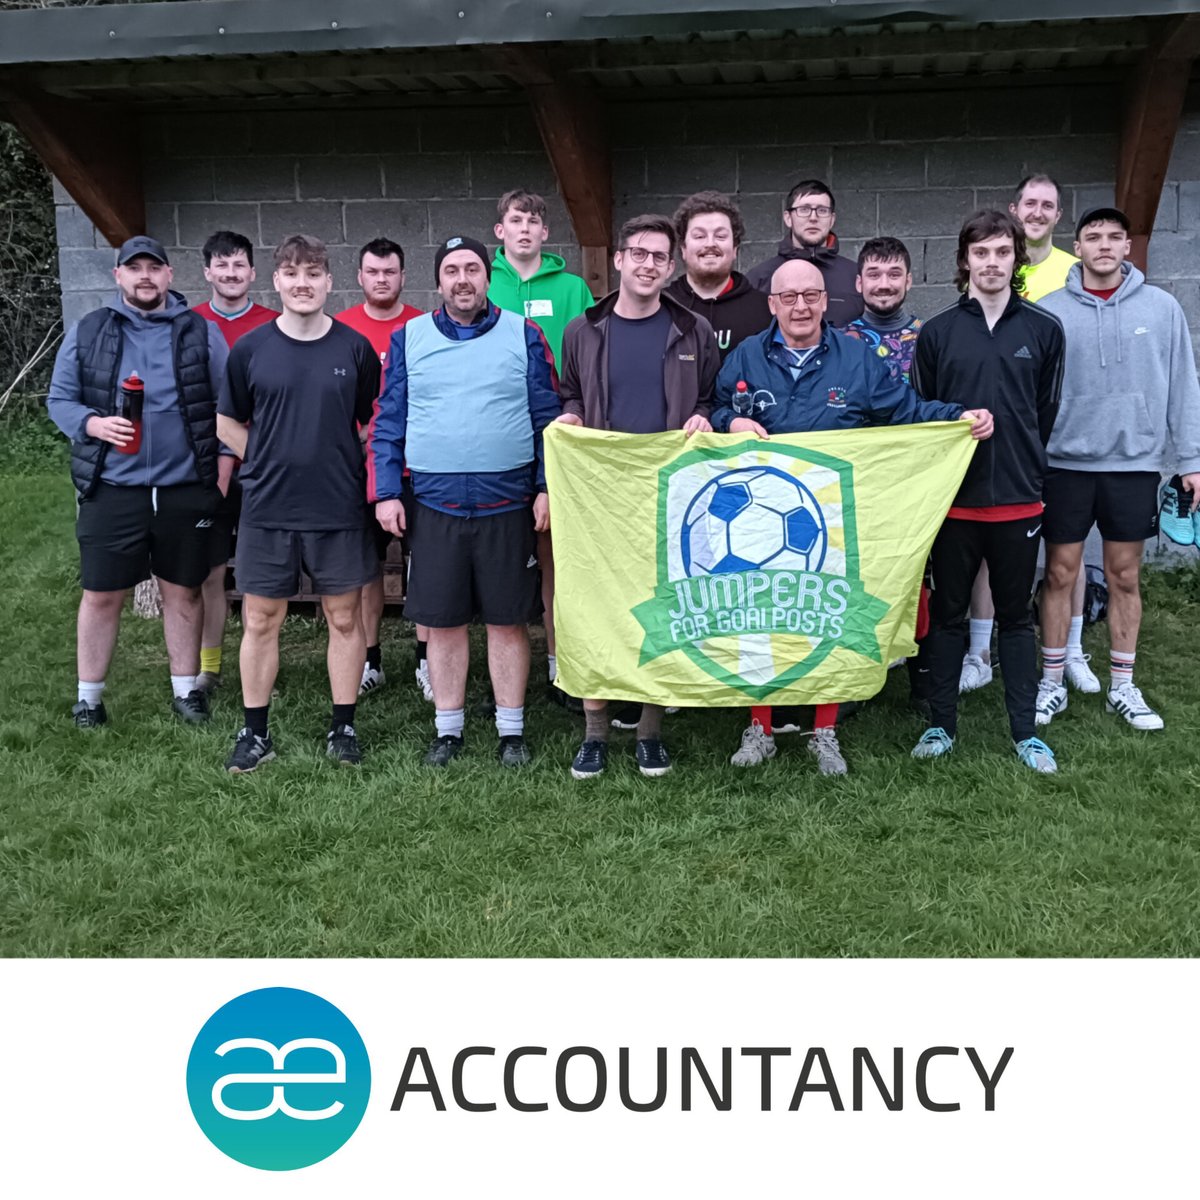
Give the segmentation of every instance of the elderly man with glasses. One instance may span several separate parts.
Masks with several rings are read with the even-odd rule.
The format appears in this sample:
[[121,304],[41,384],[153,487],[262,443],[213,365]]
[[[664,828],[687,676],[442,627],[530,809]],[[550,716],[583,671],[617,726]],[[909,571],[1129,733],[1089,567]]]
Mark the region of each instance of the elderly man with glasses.
[[[711,418],[713,430],[767,439],[770,435],[971,418],[975,438],[987,438],[992,432],[991,415],[984,410],[965,411],[961,405],[922,400],[901,377],[892,375],[886,364],[864,342],[833,330],[825,320],[828,299],[821,271],[811,262],[787,261],[773,273],[769,295],[773,322],[764,333],[747,339],[728,357],[719,374],[716,388],[717,404]],[[837,704],[818,705],[809,746],[821,775],[843,775],[848,770],[836,735]],[[768,707],[755,707],[732,763],[738,766],[756,766],[776,755]]]
[[788,234],[780,241],[775,255],[754,267],[746,274],[751,285],[762,291],[770,291],[772,278],[780,266],[789,261],[802,261],[815,265],[822,275],[826,298],[828,324],[841,329],[863,313],[863,300],[856,287],[857,267],[853,260],[840,255],[838,238],[833,229],[836,219],[836,203],[830,187],[820,180],[811,179],[799,182],[789,190],[783,206],[783,222]]

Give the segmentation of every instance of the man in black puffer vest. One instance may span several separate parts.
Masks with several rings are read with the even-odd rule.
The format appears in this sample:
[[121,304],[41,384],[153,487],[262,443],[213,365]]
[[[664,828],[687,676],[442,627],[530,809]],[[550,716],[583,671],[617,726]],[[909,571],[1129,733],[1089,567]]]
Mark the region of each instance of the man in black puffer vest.
[[[121,245],[114,274],[119,293],[105,307],[87,315],[68,331],[58,352],[48,398],[49,416],[72,443],[71,473],[78,495],[77,537],[80,545],[82,594],[78,624],[78,700],[71,713],[78,728],[93,728],[107,722],[102,696],[127,592],[154,573],[161,591],[175,712],[189,724],[208,720],[208,697],[196,688],[202,620],[200,587],[209,569],[208,537],[218,502],[215,406],[228,351],[220,331],[190,310],[181,294],[170,290],[173,272],[160,242],[139,235]],[[121,389],[127,381],[144,393],[142,421],[136,423],[118,414]]]

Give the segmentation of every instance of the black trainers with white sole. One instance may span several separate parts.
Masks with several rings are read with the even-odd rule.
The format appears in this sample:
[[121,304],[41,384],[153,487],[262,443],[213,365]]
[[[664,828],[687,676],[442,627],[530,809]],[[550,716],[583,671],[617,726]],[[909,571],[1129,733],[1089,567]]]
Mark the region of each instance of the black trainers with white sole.
[[81,700],[74,705],[71,710],[72,718],[76,727],[82,729],[96,728],[107,724],[107,713],[102,701],[92,706]]
[[250,773],[263,763],[269,761],[275,757],[272,740],[269,733],[264,737],[256,735],[249,727],[243,727],[238,733],[233,751],[225,762],[225,769],[230,773]]
[[347,724],[339,724],[327,734],[327,756],[343,766],[356,766],[361,764],[363,755],[358,743],[354,726]]
[[640,739],[636,746],[636,757],[639,769],[642,775],[650,777],[661,777],[671,770],[671,759],[662,741],[657,738]]
[[570,770],[572,777],[578,780],[592,779],[602,774],[607,764],[608,742],[597,740],[589,740],[582,743],[572,762]]

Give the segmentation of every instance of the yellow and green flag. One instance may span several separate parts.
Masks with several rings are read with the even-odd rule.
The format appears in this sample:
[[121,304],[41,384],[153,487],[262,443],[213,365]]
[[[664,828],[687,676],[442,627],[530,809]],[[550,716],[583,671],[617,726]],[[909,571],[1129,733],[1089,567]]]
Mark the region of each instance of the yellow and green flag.
[[545,438],[556,577],[555,613],[559,687],[576,696],[696,706],[829,703],[870,697],[882,688],[889,661],[915,652],[913,633],[926,556],[975,450],[968,422],[958,421],[773,437],[768,442],[741,435],[623,435],[553,423]]

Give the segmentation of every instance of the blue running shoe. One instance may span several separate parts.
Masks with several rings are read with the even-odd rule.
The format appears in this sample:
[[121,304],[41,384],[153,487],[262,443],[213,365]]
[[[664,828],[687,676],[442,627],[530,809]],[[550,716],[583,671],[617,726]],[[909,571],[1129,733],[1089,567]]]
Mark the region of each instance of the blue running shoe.
[[1019,761],[1031,769],[1040,773],[1055,773],[1057,768],[1054,754],[1048,746],[1037,737],[1032,737],[1014,744]]
[[1159,528],[1170,540],[1180,545],[1192,545],[1198,542],[1196,525],[1190,512],[1191,500],[1191,493],[1183,489],[1180,477],[1176,474],[1160,488]]
[[953,751],[954,739],[941,727],[933,727],[925,731],[911,753],[914,758],[939,758]]

